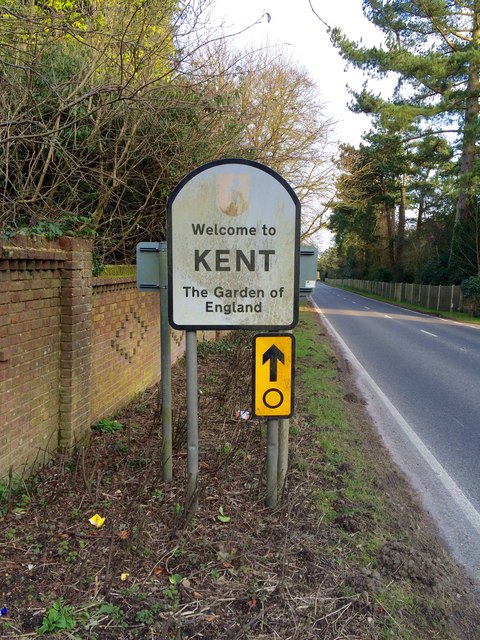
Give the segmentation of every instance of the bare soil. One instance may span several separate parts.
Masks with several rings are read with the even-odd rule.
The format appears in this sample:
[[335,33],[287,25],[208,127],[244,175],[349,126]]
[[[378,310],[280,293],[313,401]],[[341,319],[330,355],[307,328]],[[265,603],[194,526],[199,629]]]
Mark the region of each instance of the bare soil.
[[[174,370],[174,482],[163,483],[158,388],[147,390],[115,418],[124,427],[110,434],[94,430],[88,443],[77,448],[72,456],[59,456],[4,503],[5,514],[0,519],[0,608],[7,607],[0,619],[0,638],[36,638],[43,619],[51,615],[54,602],[73,628],[59,632],[57,637],[108,640],[137,638],[162,639],[226,639],[337,640],[396,638],[476,639],[480,637],[480,610],[472,585],[452,561],[435,535],[435,529],[400,472],[395,468],[374,429],[344,361],[336,359],[338,384],[342,385],[356,439],[376,477],[376,488],[384,495],[390,516],[388,530],[380,531],[374,561],[361,549],[360,534],[376,528],[374,506],[349,513],[342,479],[349,473],[348,464],[326,476],[322,465],[326,455],[316,438],[320,425],[303,409],[310,390],[297,387],[296,417],[292,420],[291,467],[281,506],[275,509],[265,507],[265,437],[263,420],[239,418],[237,411],[250,407],[250,339],[238,332],[215,346],[199,348],[200,426],[200,469],[199,510],[192,514],[185,507],[186,448],[184,378],[182,362]],[[319,516],[315,496],[318,489],[336,492],[335,511],[328,522]],[[99,529],[88,521],[96,512],[106,519]],[[315,365],[315,353],[305,359],[302,365]],[[327,339],[318,325],[319,341]]]

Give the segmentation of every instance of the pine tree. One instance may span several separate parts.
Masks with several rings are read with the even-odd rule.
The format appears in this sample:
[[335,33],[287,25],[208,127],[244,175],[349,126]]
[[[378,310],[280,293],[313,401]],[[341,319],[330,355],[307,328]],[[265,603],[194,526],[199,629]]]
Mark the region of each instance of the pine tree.
[[[459,152],[457,172],[458,176],[455,221],[456,231],[451,253],[455,253],[455,238],[468,238],[473,248],[476,244],[475,220],[478,214],[477,189],[479,124],[480,66],[480,0],[364,0],[363,7],[366,17],[384,33],[384,43],[377,47],[365,47],[346,38],[338,28],[331,31],[332,40],[347,62],[366,71],[373,77],[382,78],[393,73],[399,78],[391,100],[387,100],[375,95],[365,87],[363,91],[355,95],[355,110],[377,113],[382,124],[396,122],[399,131],[403,130],[404,139],[411,135],[410,126],[416,124],[420,126],[424,136],[449,132],[457,134]],[[463,245],[459,251],[466,253]]]

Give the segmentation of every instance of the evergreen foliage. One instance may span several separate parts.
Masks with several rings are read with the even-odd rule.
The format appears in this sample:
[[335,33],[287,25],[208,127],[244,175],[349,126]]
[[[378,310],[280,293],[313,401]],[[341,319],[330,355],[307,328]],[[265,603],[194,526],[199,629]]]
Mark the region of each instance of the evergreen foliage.
[[[480,167],[478,156],[480,79],[480,0],[363,0],[364,14],[382,33],[382,45],[368,47],[348,39],[339,29],[331,29],[332,41],[348,64],[362,69],[374,79],[395,75],[396,87],[390,98],[377,95],[365,84],[361,92],[353,92],[352,110],[372,115],[373,129],[357,152],[366,158],[369,153],[373,158],[372,164],[382,175],[381,183],[369,180],[373,192],[345,216],[345,207],[358,185],[355,169],[341,167],[347,175],[340,177],[331,228],[336,234],[339,253],[344,252],[346,236],[350,238],[350,259],[358,229],[355,219],[375,202],[376,235],[371,234],[372,219],[363,234],[370,239],[368,251],[370,255],[376,251],[372,274],[379,269],[389,269],[396,279],[430,280],[445,283],[460,282],[465,276],[480,273],[479,179]],[[364,271],[365,248],[359,245],[355,250],[356,272]],[[341,235],[337,218],[344,216]],[[389,255],[381,255],[385,247],[389,247]],[[384,212],[377,204],[383,200]],[[388,183],[388,206],[385,188]]]

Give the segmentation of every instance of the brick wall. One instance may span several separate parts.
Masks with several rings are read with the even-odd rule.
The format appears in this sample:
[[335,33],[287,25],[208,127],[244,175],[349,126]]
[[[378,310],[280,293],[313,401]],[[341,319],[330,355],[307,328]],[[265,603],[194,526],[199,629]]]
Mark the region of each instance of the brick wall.
[[[6,244],[0,244],[0,480],[12,468],[19,475],[36,463],[42,464],[58,446],[68,449],[87,436],[93,423],[104,417],[111,416],[141,391],[160,380],[160,329],[159,294],[138,292],[134,278],[91,278],[91,241],[87,239],[65,238],[50,242],[37,238],[17,238]],[[184,353],[184,332],[171,331],[172,363]],[[214,339],[215,332],[199,332],[199,339]]]
[[68,449],[87,433],[90,425],[91,390],[90,379],[92,319],[92,245],[90,240],[74,238],[62,238],[59,242],[60,246],[67,251],[67,257],[62,269],[61,304],[60,381],[59,390],[60,402],[59,425],[59,445]]
[[38,241],[31,246],[4,247],[4,251],[0,253],[0,477],[7,472],[10,466],[16,468],[42,461],[58,444],[58,426],[60,406],[60,328],[62,321],[61,294],[62,273],[68,254],[57,244]]
[[[95,279],[93,286],[92,366],[91,379],[92,396],[91,400],[92,422],[115,413],[138,393],[158,381],[160,368],[160,326],[159,295],[154,293],[146,293],[138,291],[134,277],[108,279],[104,278]],[[182,332],[172,331],[172,363],[183,353],[184,341]]]

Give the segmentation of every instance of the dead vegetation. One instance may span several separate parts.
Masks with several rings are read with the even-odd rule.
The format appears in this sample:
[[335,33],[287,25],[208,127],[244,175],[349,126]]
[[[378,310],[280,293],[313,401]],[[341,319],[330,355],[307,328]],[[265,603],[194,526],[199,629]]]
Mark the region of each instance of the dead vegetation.
[[[174,369],[175,479],[167,486],[162,481],[157,388],[147,391],[112,421],[103,421],[86,446],[78,447],[72,458],[60,457],[27,484],[15,487],[0,523],[0,606],[6,606],[0,622],[1,638],[25,638],[56,631],[63,638],[120,639],[200,639],[359,640],[379,638],[446,639],[480,637],[480,614],[468,585],[431,532],[431,527],[375,436],[359,402],[348,402],[353,431],[376,478],[374,491],[386,497],[381,519],[377,494],[358,509],[347,489],[347,478],[356,472],[346,461],[332,467],[318,433],[321,426],[304,408],[310,390],[302,384],[302,369],[316,364],[314,348],[298,360],[296,417],[292,422],[291,467],[283,502],[275,511],[264,506],[264,428],[261,421],[236,418],[236,411],[250,406],[250,337],[236,332],[231,338],[200,348],[200,492],[198,513],[185,513],[185,407],[182,363]],[[328,515],[319,508],[319,496],[328,493],[332,506]],[[348,375],[330,354],[330,360],[342,385]],[[106,520],[99,529],[88,521],[96,512]]]

